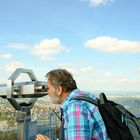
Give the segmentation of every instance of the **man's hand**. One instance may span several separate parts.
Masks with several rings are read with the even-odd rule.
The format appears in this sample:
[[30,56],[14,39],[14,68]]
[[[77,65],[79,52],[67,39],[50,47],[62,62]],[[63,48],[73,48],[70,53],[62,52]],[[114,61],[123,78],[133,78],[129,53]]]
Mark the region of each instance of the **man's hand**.
[[48,137],[40,134],[36,135],[36,140],[50,140]]

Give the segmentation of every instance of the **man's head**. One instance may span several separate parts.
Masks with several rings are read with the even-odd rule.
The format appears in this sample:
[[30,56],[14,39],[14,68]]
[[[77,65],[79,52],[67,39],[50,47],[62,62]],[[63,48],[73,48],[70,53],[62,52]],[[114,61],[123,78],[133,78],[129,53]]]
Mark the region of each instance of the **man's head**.
[[46,76],[48,80],[48,94],[55,103],[60,103],[67,97],[68,93],[69,93],[73,90],[77,88],[75,80],[74,80],[72,75],[67,70],[63,69],[57,69],[53,70],[47,73]]

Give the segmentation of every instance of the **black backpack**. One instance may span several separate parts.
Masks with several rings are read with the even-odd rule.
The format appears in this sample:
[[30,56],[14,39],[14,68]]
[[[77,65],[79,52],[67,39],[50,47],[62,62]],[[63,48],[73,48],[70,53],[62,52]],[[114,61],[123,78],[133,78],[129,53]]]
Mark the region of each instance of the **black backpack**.
[[97,106],[98,106],[100,112],[105,124],[107,131],[108,134],[111,139],[112,140],[140,140],[140,119],[135,117],[135,116],[126,109],[121,105],[107,99],[104,93],[101,93],[99,99],[95,100],[89,97],[81,96],[77,96],[72,99],[73,100],[83,100],[91,103]]

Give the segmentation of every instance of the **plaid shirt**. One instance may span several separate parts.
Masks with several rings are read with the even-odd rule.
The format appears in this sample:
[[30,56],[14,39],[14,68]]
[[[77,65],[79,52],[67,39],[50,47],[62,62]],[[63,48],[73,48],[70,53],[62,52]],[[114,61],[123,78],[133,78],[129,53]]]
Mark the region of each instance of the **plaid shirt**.
[[82,100],[70,100],[73,98],[77,96],[86,96],[96,99],[96,97],[89,93],[82,92],[78,89],[77,89],[72,92],[71,92],[64,102],[61,105],[62,110],[63,108],[64,116],[64,131],[65,139],[68,140],[107,140],[108,138],[105,126],[102,118],[99,112],[98,107],[92,104]]

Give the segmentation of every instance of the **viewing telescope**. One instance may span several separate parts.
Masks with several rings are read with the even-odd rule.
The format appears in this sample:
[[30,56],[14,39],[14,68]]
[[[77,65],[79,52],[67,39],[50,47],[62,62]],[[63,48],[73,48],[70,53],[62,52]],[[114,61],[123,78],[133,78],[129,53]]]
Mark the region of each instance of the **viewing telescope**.
[[[37,79],[32,70],[25,69],[21,68],[16,69],[13,73],[8,79],[6,84],[0,84],[0,96],[3,98],[8,98],[6,99],[15,98],[28,98],[41,97],[47,95],[47,83],[43,81],[37,81]],[[17,78],[21,73],[26,73],[30,77],[31,81],[27,82],[23,82],[15,83],[15,81]]]
[[[18,103],[16,99],[19,98],[31,98],[30,102],[28,104],[26,103],[27,106],[33,104],[34,104],[37,99],[37,98],[42,97],[46,95],[47,95],[47,83],[44,81],[37,81],[37,79],[35,75],[32,70],[25,69],[21,68],[17,68],[8,79],[6,84],[0,84],[0,97],[1,97],[8,100],[16,110],[21,110],[20,105],[21,107],[22,103]],[[25,73],[28,74],[28,75],[31,80],[32,81],[22,82],[15,82],[15,81],[21,73]]]
[[0,95],[1,97],[6,99],[15,98],[29,98],[42,97],[46,95],[47,95],[47,89],[46,82],[41,81],[37,81],[23,82],[14,83],[13,85],[13,83],[10,79],[9,81],[8,79],[7,84],[1,84],[0,87]]
[[[19,140],[34,140],[37,132],[37,121],[32,121],[31,116],[31,110],[33,106],[37,100],[39,98],[47,95],[47,82],[43,81],[38,81],[35,75],[32,70],[21,68],[17,68],[8,79],[6,84],[0,84],[0,97],[4,98],[2,99],[7,99],[17,112],[16,116],[17,124],[17,131],[18,129],[17,138]],[[16,82],[16,80],[19,76],[19,75],[23,73],[24,73],[28,75],[30,79],[30,81],[24,82]],[[24,100],[24,102],[19,101],[19,99]]]

